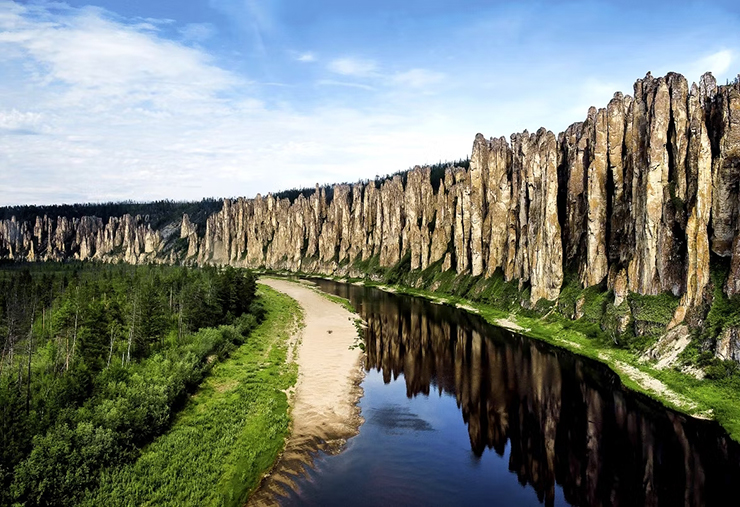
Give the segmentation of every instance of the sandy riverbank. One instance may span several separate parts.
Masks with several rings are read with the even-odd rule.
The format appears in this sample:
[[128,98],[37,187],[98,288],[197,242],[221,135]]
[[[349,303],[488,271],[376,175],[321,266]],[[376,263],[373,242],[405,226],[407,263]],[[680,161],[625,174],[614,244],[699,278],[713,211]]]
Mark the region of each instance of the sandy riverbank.
[[274,505],[276,497],[287,488],[292,488],[293,478],[302,472],[305,466],[310,466],[315,451],[339,452],[348,438],[356,435],[362,422],[357,403],[362,394],[359,384],[363,375],[361,365],[362,351],[358,348],[349,349],[355,342],[357,332],[353,322],[356,317],[341,305],[329,300],[305,284],[261,277],[260,282],[288,295],[298,301],[305,313],[305,324],[296,337],[297,349],[298,378],[294,394],[290,392],[293,426],[286,447],[271,473],[263,481],[260,487],[250,499],[248,505]]

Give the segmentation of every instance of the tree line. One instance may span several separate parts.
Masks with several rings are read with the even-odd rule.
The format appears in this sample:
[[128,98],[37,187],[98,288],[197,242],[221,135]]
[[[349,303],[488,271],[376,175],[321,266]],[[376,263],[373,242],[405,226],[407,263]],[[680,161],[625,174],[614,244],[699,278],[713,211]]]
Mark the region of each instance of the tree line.
[[130,461],[147,442],[167,429],[172,416],[214,363],[242,343],[263,316],[252,273],[230,267],[193,269],[187,267],[50,263],[35,265],[0,265],[0,504],[53,505],[73,504],[96,485],[100,472]]
[[96,203],[84,203],[53,205],[27,205],[0,207],[0,220],[11,219],[14,215],[18,221],[33,221],[37,217],[47,216],[54,219],[60,216],[66,217],[71,219],[86,216],[95,216],[101,218],[105,224],[112,217],[120,217],[126,214],[134,216],[139,215],[147,217],[153,228],[157,229],[164,225],[182,220],[183,214],[187,213],[194,224],[204,225],[208,216],[222,210],[223,200],[212,198],[205,198],[200,201],[184,201],[162,200],[147,202],[128,201]]
[[[373,180],[362,179],[355,183],[351,183],[327,184],[319,186],[318,190],[324,192],[327,206],[333,201],[333,193],[335,185],[347,185],[351,186],[357,184],[366,185],[373,181],[376,189],[380,188],[382,184],[392,179],[396,176],[400,176],[405,190],[408,173],[413,170],[413,166],[411,168],[382,176],[377,174]],[[436,194],[443,179],[446,169],[453,167],[458,167],[469,169],[470,163],[470,158],[465,158],[450,162],[446,161],[440,161],[435,164],[428,165],[431,171],[430,176],[431,183]],[[301,195],[307,200],[317,192],[317,187],[308,187],[299,189],[298,187],[282,191],[272,194],[275,199],[288,199],[292,205]]]

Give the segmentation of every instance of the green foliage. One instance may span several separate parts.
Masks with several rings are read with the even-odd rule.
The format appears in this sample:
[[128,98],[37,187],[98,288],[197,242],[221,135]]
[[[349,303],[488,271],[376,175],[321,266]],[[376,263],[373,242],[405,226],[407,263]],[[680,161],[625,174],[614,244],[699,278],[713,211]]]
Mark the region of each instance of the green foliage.
[[584,313],[582,319],[591,322],[601,322],[603,316],[609,302],[610,293],[606,291],[605,283],[600,285],[593,286],[583,289],[580,296],[583,302],[581,310]]
[[185,213],[189,215],[191,222],[200,225],[199,230],[204,230],[205,222],[208,216],[221,210],[224,202],[220,199],[210,198],[205,198],[200,201],[185,202],[181,201],[164,200],[149,202],[125,201],[117,202],[53,205],[38,206],[32,205],[0,207],[0,220],[11,219],[14,215],[18,221],[33,221],[37,217],[47,216],[53,219],[58,217],[75,218],[80,218],[84,216],[94,216],[102,219],[105,224],[112,217],[120,217],[126,214],[134,216],[141,215],[151,224],[153,229],[158,229],[169,223],[179,223]]
[[393,284],[399,283],[411,270],[411,253],[407,252],[395,265],[386,272],[385,277],[386,283]]
[[714,359],[705,370],[706,378],[716,380],[730,381],[735,380],[735,384],[740,388],[740,365],[736,362],[732,360],[726,360]]
[[[505,281],[502,271],[498,268],[490,278],[482,278],[474,282],[466,292],[473,300],[489,304],[495,305],[506,310],[510,310],[519,305],[520,292],[517,283]],[[465,287],[469,283],[460,283],[458,287]]]
[[380,263],[379,256],[375,255],[365,260],[361,260],[358,256],[353,263],[354,267],[362,272],[367,274],[370,276],[374,276],[379,275],[384,273],[384,270],[380,267]]
[[635,293],[630,293],[628,299],[634,319],[637,321],[641,321],[652,324],[656,324],[664,329],[666,325],[670,323],[681,298],[667,292],[654,296],[648,295],[642,295]]
[[[86,490],[95,486],[100,467],[115,467],[130,460],[143,447],[168,428],[175,413],[216,362],[228,356],[255,327],[265,313],[255,296],[256,287],[253,274],[231,268],[194,270],[182,267],[75,264],[4,266],[0,271],[0,316],[2,355],[0,362],[0,411],[3,446],[0,450],[0,503],[20,502],[29,505],[75,503]],[[199,304],[209,309],[205,319],[199,319]],[[186,299],[196,293],[203,299]]]
[[329,204],[333,197],[333,185],[325,185],[318,187],[308,187],[301,189],[295,188],[283,191],[273,194],[274,199],[288,199],[292,205],[301,195],[305,199],[309,199],[316,193],[318,188],[319,193],[323,192],[327,200],[327,204]]
[[35,439],[33,450],[28,458],[16,468],[12,491],[13,497],[32,505],[70,505],[76,503],[81,492],[94,486],[98,467],[110,465],[117,453],[116,436],[111,430],[94,425],[90,422],[80,422],[73,428],[64,423],[59,424],[46,434]]
[[296,382],[296,365],[286,365],[286,341],[301,310],[294,300],[265,288],[266,317],[264,323],[251,334],[249,340],[232,353],[228,360],[215,366],[211,374],[192,397],[166,433],[152,442],[133,463],[120,467],[110,467],[102,473],[100,489],[88,493],[81,505],[243,505],[248,495],[257,485],[263,473],[271,467],[282,448],[289,426],[287,399],[283,391]]
[[711,305],[707,313],[700,338],[702,342],[713,348],[715,342],[724,329],[740,325],[740,294],[729,298],[724,291],[724,285],[728,275],[729,267],[725,262],[718,262],[715,258],[710,272],[712,289],[712,298]]
[[[614,297],[607,291],[604,283],[586,288],[582,288],[578,275],[575,271],[567,271],[564,276],[563,285],[557,303],[557,308],[560,313],[567,318],[572,319],[576,316],[576,309],[580,304],[581,319],[593,323],[597,323],[601,322],[611,300],[609,299]],[[584,327],[593,328],[590,325]]]

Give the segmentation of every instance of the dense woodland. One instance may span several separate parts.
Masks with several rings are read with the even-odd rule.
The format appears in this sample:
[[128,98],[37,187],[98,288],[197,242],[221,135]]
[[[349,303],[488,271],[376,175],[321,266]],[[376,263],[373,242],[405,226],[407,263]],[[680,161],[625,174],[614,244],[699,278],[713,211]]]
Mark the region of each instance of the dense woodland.
[[208,268],[79,264],[2,265],[0,274],[0,504],[67,505],[75,503],[95,487],[101,470],[111,469],[136,459],[141,448],[167,429],[174,415],[213,364],[243,342],[263,316],[253,275],[244,270]]
[[200,201],[182,201],[162,200],[150,202],[125,201],[119,202],[49,205],[31,205],[0,207],[0,220],[15,218],[19,221],[33,222],[38,217],[48,216],[54,218],[61,216],[69,218],[80,218],[84,216],[97,216],[107,223],[110,217],[120,217],[126,214],[134,216],[139,215],[146,217],[155,229],[169,223],[178,223],[182,220],[183,214],[188,214],[192,223],[204,225],[208,216],[221,210],[223,205],[223,199],[205,198]]

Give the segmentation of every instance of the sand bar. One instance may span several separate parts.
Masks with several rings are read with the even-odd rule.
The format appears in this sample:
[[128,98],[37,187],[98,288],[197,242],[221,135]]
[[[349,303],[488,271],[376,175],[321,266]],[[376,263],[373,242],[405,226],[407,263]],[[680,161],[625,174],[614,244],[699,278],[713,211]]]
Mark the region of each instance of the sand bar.
[[274,505],[286,488],[293,489],[293,479],[311,464],[313,455],[319,450],[332,453],[340,451],[347,439],[357,434],[362,421],[357,403],[362,394],[359,384],[363,376],[361,361],[363,353],[358,347],[351,348],[356,342],[357,332],[353,322],[357,317],[341,305],[327,299],[308,284],[261,277],[260,282],[295,299],[303,308],[305,315],[305,326],[297,332],[297,350],[298,378],[294,394],[290,394],[292,407],[291,414],[293,422],[290,436],[283,453],[273,469],[250,499],[248,505]]

